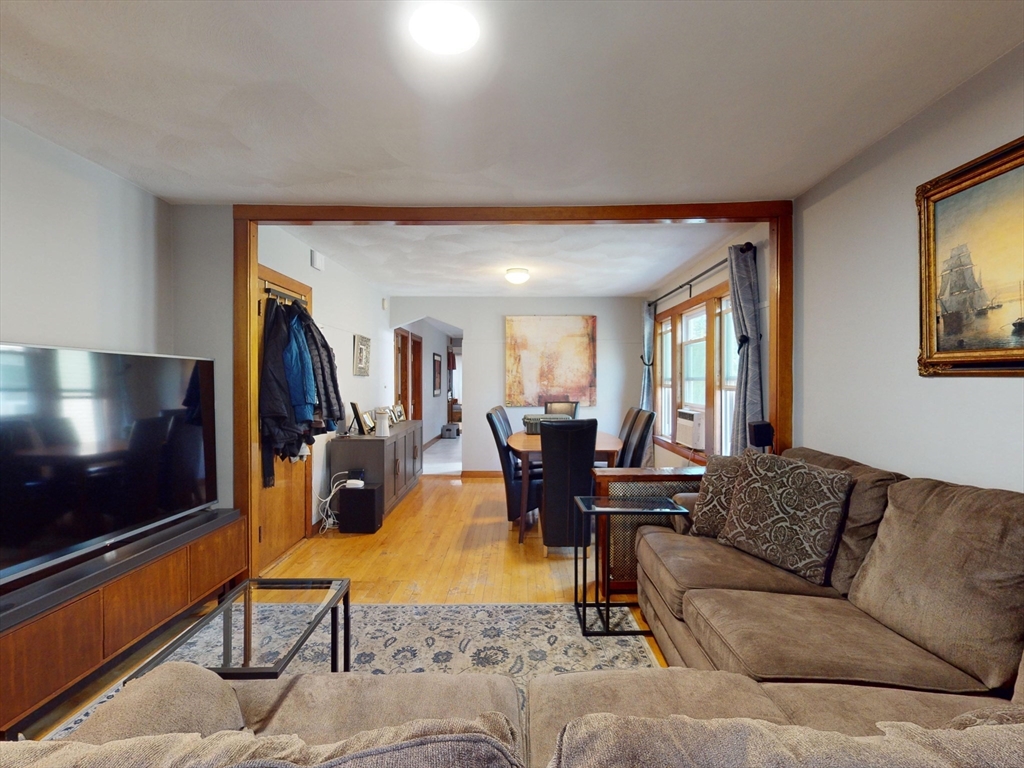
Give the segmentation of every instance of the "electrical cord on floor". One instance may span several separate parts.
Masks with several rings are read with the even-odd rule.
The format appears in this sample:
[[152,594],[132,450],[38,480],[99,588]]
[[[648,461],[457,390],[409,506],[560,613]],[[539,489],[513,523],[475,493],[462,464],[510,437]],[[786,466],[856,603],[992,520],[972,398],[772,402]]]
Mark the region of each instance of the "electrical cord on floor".
[[[337,528],[338,522],[333,510],[330,509],[330,502],[339,490],[346,487],[347,479],[347,472],[338,472],[332,478],[331,490],[326,498],[322,498],[314,492],[317,501],[316,510],[320,515],[322,520],[320,531],[321,535],[331,528]],[[337,479],[342,475],[346,475],[345,479]]]

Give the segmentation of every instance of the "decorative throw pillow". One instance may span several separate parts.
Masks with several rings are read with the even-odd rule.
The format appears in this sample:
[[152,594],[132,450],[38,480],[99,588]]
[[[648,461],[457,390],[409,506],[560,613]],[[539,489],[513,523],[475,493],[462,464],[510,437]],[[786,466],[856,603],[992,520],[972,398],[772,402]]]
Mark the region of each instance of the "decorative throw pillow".
[[852,477],[849,473],[825,469],[774,455],[757,453],[743,455],[741,469],[733,491],[733,501],[718,540],[797,574],[818,585],[826,584],[828,562],[834,550]]
[[710,456],[700,486],[699,494],[690,515],[691,526],[690,535],[712,537],[718,536],[732,504],[734,486],[742,466],[742,457]]
[[973,727],[987,725],[997,725],[1024,724],[1024,706],[1008,703],[981,708],[960,715],[943,725],[941,729],[962,730]]

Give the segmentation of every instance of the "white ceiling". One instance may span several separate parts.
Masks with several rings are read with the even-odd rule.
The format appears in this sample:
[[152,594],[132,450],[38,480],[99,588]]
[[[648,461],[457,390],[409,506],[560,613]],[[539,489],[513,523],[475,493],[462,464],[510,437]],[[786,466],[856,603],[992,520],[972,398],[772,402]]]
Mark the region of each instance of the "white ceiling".
[[[685,263],[733,242],[751,229],[752,224],[677,224],[505,225],[426,226],[348,225],[287,226],[282,228],[301,241],[396,296],[649,296],[651,291]],[[503,279],[508,267],[527,267],[532,277],[525,285],[513,286]]]
[[465,2],[482,21],[481,44],[464,55],[443,59],[412,49],[402,22],[414,2],[49,2],[2,0],[0,4],[0,115],[100,164],[170,202],[485,205],[655,203],[793,198],[1024,39],[1024,4],[1018,0],[932,0],[928,2],[645,2]]

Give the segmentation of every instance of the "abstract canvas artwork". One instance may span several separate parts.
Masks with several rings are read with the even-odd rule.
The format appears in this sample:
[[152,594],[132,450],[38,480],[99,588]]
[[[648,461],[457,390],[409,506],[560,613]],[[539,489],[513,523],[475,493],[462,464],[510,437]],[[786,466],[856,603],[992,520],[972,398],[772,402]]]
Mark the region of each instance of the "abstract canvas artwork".
[[596,406],[596,315],[578,316],[506,316],[506,385],[505,406],[538,406],[550,401],[578,401],[581,406]]

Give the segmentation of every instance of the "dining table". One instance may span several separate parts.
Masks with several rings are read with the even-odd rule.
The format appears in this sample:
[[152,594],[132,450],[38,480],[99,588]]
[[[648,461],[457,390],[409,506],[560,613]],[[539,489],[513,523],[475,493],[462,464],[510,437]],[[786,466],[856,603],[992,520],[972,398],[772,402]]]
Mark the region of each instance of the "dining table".
[[[523,486],[521,494],[521,507],[519,521],[519,544],[524,542],[529,494],[529,462],[542,460],[541,436],[520,431],[509,436],[507,443],[511,451],[521,462],[523,469]],[[623,441],[616,435],[598,431],[596,436],[595,451],[595,461],[607,461],[609,467],[614,467],[619,453],[623,447]]]

